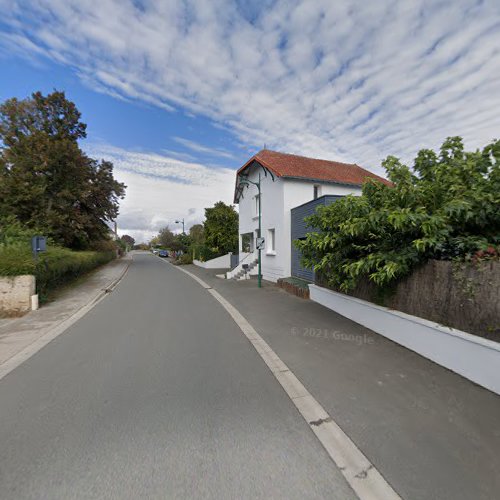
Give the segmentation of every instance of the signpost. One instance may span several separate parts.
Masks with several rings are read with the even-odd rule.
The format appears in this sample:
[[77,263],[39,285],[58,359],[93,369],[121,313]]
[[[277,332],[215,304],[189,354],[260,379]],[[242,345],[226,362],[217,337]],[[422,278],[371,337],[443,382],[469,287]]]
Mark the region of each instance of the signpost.
[[[32,250],[34,258],[36,264],[38,260],[38,253],[46,251],[46,237],[37,235],[32,237],[31,242]],[[31,306],[32,310],[37,310],[39,306],[38,299],[38,294],[34,293],[36,294],[31,296]]]
[[46,237],[42,236],[33,236],[31,241],[32,249],[34,255],[35,261],[38,259],[38,253],[46,251]]

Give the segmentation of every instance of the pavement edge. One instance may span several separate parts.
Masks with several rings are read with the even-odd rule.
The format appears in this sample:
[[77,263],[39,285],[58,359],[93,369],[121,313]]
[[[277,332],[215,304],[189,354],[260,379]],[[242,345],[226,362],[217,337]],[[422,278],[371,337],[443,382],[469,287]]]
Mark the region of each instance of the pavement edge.
[[48,331],[40,336],[39,338],[5,361],[0,366],[0,381],[11,372],[65,331],[80,319],[103,299],[107,295],[115,289],[118,284],[123,278],[127,272],[132,262],[132,257],[128,262],[123,270],[117,278],[111,282],[111,284],[105,288],[101,289],[98,293],[71,315],[55,325],[50,327]]
[[348,483],[360,500],[403,500],[369,460],[312,395],[294,374],[236,308],[229,303],[225,298],[200,278],[187,270],[174,266],[175,268],[191,277],[205,289],[223,306],[258,353],[278,381],[310,428],[341,472]]

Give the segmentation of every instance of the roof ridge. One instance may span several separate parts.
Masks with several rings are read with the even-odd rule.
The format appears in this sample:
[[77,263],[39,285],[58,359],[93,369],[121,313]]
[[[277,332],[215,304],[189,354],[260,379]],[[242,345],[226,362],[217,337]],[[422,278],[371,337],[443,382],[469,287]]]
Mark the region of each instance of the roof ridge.
[[356,166],[362,168],[364,168],[356,163],[349,163],[336,160],[332,160],[321,158],[315,158],[307,156],[291,153],[287,153],[280,151],[264,148],[255,154],[254,157],[258,157],[259,154],[266,151],[277,154],[287,156],[291,156],[307,160],[320,161],[343,164],[343,165]]

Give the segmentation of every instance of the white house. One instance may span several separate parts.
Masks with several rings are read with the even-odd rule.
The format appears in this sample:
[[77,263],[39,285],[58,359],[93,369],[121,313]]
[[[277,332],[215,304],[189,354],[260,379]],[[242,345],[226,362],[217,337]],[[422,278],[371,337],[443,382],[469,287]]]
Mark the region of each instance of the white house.
[[[291,276],[291,209],[322,196],[331,195],[344,196],[350,194],[359,195],[365,178],[374,178],[387,182],[386,180],[356,165],[291,155],[264,149],[247,161],[237,172],[234,199],[234,203],[239,204],[239,241],[240,263],[238,267],[228,274],[228,278],[235,277],[245,263],[252,268],[251,274],[258,272],[255,264],[257,259],[256,240],[258,236],[259,218],[259,202],[261,205],[261,219],[262,235],[265,239],[265,247],[262,251],[262,274],[264,279],[275,282],[279,278]],[[261,195],[259,200],[258,187],[251,182],[258,183],[260,178]]]

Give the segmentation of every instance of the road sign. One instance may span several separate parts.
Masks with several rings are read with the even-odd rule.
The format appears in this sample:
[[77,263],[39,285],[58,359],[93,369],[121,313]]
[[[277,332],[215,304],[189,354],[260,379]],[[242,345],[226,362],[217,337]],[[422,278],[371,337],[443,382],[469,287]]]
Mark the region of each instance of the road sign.
[[261,237],[256,239],[256,246],[257,250],[263,250],[265,246],[265,238]]
[[46,237],[42,236],[33,236],[31,242],[32,246],[32,250],[36,260],[37,257],[39,252],[43,252],[46,251]]

